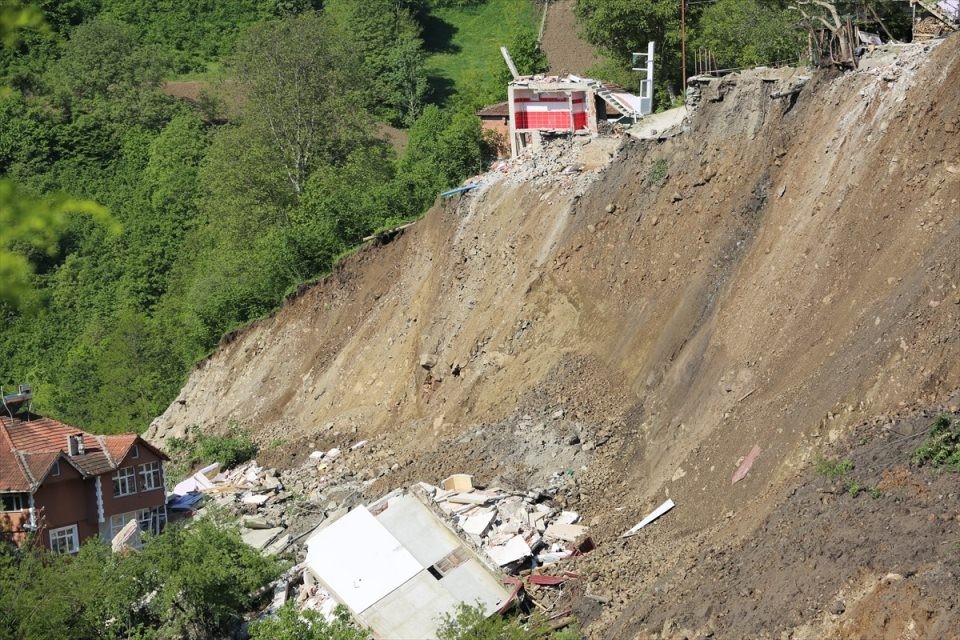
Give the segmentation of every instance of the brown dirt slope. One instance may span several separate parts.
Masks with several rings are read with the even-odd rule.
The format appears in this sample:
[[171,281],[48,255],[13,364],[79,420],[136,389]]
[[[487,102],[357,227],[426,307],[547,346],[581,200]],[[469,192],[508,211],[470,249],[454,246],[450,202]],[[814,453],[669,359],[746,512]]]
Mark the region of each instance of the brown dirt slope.
[[541,42],[541,47],[547,56],[550,72],[554,74],[563,74],[570,73],[583,75],[601,59],[594,47],[580,36],[579,24],[574,13],[575,0],[558,0],[548,5],[546,22]]
[[[275,315],[233,335],[193,373],[179,397],[151,428],[153,438],[179,434],[192,423],[215,431],[234,418],[251,427],[264,443],[284,438],[290,455],[303,457],[315,445],[366,438],[387,458],[379,487],[416,479],[437,480],[446,469],[467,468],[485,479],[517,470],[500,468],[499,453],[509,448],[554,446],[525,432],[562,411],[563,428],[582,430],[589,460],[577,456],[565,497],[589,519],[597,543],[595,584],[616,590],[610,608],[589,628],[592,636],[625,637],[646,633],[662,620],[641,605],[649,578],[688,564],[708,546],[750,538],[785,501],[800,472],[852,427],[902,409],[941,402],[960,385],[960,100],[960,37],[954,36],[929,51],[907,47],[898,58],[877,58],[853,74],[816,74],[794,98],[769,97],[798,79],[800,72],[760,70],[711,82],[687,132],[663,143],[624,141],[609,159],[602,139],[582,147],[557,144],[523,167],[485,177],[485,186],[458,201],[446,201],[386,245],[366,247],[322,282],[305,289]],[[616,536],[669,495],[679,506],[641,541],[620,542]],[[558,173],[573,153],[608,164],[575,179]],[[746,479],[731,487],[729,476],[755,443],[763,450]],[[698,597],[718,598],[685,584],[671,606],[693,608]],[[532,471],[559,466],[547,455],[525,461]],[[780,628],[756,618],[759,638]]]

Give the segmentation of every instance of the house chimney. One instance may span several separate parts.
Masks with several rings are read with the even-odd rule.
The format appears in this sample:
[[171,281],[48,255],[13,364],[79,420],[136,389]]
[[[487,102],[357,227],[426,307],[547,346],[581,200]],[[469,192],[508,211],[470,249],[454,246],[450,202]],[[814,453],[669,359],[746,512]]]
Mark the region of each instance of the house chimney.
[[84,443],[82,434],[78,434],[74,435],[67,435],[68,455],[71,456],[83,455],[85,451]]

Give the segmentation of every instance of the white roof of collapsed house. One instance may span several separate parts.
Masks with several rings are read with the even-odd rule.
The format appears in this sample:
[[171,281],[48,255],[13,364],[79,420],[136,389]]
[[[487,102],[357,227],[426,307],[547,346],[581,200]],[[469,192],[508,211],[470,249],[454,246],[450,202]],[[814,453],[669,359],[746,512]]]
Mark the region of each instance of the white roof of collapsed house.
[[[319,530],[308,540],[306,566],[337,600],[348,606],[362,625],[372,630],[375,636],[397,640],[424,640],[435,638],[444,613],[454,615],[459,603],[480,603],[489,616],[505,603],[509,596],[498,575],[480,561],[476,554],[463,545],[463,541],[418,498],[406,492],[396,492],[371,505],[376,517],[365,507],[359,507]],[[441,560],[449,561],[447,565],[437,569]],[[458,555],[459,563],[450,559]]]
[[409,580],[424,569],[405,547],[364,507],[360,506],[314,534],[308,542],[307,563],[316,569],[338,600],[356,613],[360,613]]

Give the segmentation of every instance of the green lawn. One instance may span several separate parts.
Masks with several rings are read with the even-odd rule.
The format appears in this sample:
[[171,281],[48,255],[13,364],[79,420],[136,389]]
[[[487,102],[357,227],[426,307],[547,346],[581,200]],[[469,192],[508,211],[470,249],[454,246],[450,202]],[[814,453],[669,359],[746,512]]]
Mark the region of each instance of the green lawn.
[[500,75],[505,66],[499,51],[501,45],[509,46],[515,34],[522,29],[537,31],[542,12],[529,0],[488,0],[478,7],[433,9],[433,20],[425,27],[424,38],[427,50],[431,52],[426,63],[436,102],[462,101],[475,106],[505,99],[506,88]]

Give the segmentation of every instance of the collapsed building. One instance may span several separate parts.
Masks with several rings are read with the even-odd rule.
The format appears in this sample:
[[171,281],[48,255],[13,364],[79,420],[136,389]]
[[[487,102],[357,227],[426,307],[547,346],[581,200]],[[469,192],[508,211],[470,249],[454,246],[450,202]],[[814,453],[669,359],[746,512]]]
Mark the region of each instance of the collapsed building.
[[619,85],[571,74],[522,76],[517,73],[507,53],[502,51],[514,78],[508,85],[508,102],[490,106],[478,112],[485,128],[508,139],[511,156],[515,157],[525,148],[538,146],[543,135],[599,135],[601,122],[622,122],[631,124],[653,112],[653,65],[654,45],[651,41],[646,52],[634,54],[634,61],[644,59],[644,65],[633,69],[644,74],[640,84],[640,94],[636,95]]

